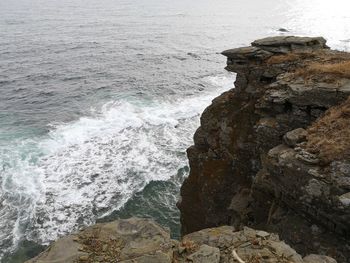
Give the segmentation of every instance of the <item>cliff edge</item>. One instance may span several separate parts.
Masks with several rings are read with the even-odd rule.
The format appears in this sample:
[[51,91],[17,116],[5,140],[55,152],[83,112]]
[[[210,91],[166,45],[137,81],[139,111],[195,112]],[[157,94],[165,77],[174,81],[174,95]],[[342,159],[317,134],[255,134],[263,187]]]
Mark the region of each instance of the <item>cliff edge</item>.
[[326,46],[326,40],[321,37],[267,37],[266,38],[254,41],[251,46],[224,51],[222,54],[227,57],[227,70],[237,73],[234,89],[228,91],[216,98],[201,116],[201,124],[194,136],[194,145],[187,150],[190,166],[190,174],[183,184],[181,190],[181,199],[178,204],[181,214],[182,233],[187,234],[201,229],[223,225],[232,225],[238,229],[247,226],[276,233],[301,254],[316,253],[332,256],[340,262],[350,262],[350,145],[349,141],[350,121],[350,100],[346,100],[350,94],[350,53],[331,50]]
[[350,98],[350,54],[329,49],[324,38],[292,37],[272,37],[254,41],[251,46],[223,51],[227,59],[227,70],[237,73],[234,89],[228,91],[217,97],[201,116],[201,124],[194,136],[194,145],[187,150],[191,170],[181,189],[181,199],[178,204],[181,211],[181,221],[183,237],[180,241],[170,239],[169,231],[148,219],[133,218],[94,225],[74,234],[63,237],[54,242],[43,252],[27,263],[119,262],[130,263],[178,263],[182,262],[205,263],[255,263],[259,262],[292,263],[335,263],[350,262]]

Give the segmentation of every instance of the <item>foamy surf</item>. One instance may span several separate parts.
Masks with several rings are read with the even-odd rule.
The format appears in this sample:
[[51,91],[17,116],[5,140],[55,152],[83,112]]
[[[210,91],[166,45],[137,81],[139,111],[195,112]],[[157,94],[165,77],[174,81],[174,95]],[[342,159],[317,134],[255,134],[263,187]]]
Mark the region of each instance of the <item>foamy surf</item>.
[[204,78],[210,88],[197,95],[170,101],[135,101],[121,100],[107,103],[91,117],[83,117],[75,122],[64,124],[54,124],[51,130],[46,137],[23,141],[2,150],[1,157],[0,230],[0,247],[4,248],[3,253],[16,248],[18,242],[24,238],[45,244],[64,234],[75,230],[83,225],[93,224],[97,218],[107,215],[116,210],[120,209],[133,194],[141,190],[151,181],[162,180],[166,181],[187,163],[185,149],[192,144],[192,137],[195,130],[199,125],[199,115],[210,103],[213,98],[232,87],[234,75],[213,76]]

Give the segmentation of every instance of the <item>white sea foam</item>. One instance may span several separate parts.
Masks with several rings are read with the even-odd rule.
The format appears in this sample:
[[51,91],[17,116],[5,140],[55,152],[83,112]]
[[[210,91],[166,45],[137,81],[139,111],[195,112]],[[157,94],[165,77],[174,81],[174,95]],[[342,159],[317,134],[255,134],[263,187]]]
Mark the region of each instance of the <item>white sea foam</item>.
[[[192,142],[192,136],[199,123],[199,115],[215,96],[232,87],[233,75],[223,75],[214,77],[206,77],[210,92],[203,91],[200,95],[186,97],[172,101],[151,101],[135,102],[124,100],[107,103],[92,117],[84,117],[73,123],[55,125],[47,137],[33,142],[25,141],[11,150],[3,151],[0,204],[0,229],[5,230],[0,233],[0,245],[11,244],[13,248],[24,235],[29,239],[46,243],[65,233],[73,231],[82,225],[92,224],[98,218],[120,208],[134,193],[141,190],[152,180],[167,180],[186,164],[185,150]],[[30,154],[23,153],[31,150]]]

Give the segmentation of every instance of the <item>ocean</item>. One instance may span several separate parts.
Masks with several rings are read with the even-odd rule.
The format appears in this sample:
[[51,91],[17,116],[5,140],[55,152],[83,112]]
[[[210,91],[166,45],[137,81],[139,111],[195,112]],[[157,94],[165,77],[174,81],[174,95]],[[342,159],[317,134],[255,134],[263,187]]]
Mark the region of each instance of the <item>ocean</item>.
[[257,38],[275,35],[325,36],[330,47],[342,50],[350,50],[350,4],[345,0],[323,1],[280,0],[270,1],[246,0],[196,0],[192,1],[142,0],[0,0],[0,261],[5,262],[21,262],[47,244],[61,236],[96,222],[133,216],[148,217],[171,229],[173,237],[179,237],[179,213],[176,207],[180,186],[189,171],[186,150],[192,143],[193,134],[200,124],[200,114],[216,96],[233,87],[235,75],[224,71],[225,58],[219,53],[226,49],[248,45]]

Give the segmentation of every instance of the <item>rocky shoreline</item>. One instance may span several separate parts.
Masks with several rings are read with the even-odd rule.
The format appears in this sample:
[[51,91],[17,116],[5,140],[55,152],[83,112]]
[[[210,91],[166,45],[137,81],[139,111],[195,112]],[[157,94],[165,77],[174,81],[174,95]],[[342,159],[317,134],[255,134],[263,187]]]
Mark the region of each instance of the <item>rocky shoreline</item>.
[[178,204],[181,213],[182,239],[178,241],[170,239],[169,231],[149,220],[134,218],[93,225],[80,232],[59,239],[37,257],[26,262],[34,263],[65,262],[235,262],[243,263],[268,262],[332,263],[337,262],[350,262],[350,102],[350,54],[329,49],[324,38],[290,37],[282,36],[253,41],[252,46],[228,50],[223,52],[227,59],[227,70],[237,73],[235,88],[214,99],[212,103],[202,114],[200,126],[194,136],[194,145],[187,150],[190,166],[190,174],[183,184],[181,190],[181,199]]

